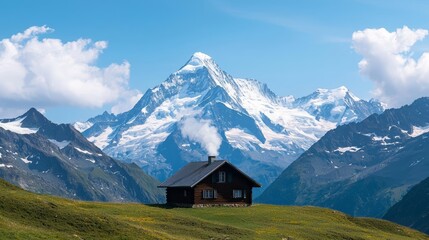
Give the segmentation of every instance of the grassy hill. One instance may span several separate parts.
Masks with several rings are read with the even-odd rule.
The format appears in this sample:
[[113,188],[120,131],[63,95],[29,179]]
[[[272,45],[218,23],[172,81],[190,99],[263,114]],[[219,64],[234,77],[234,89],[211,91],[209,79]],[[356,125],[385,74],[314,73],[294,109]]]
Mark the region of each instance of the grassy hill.
[[216,208],[194,209],[167,208],[137,204],[122,204],[75,201],[27,192],[0,180],[0,239],[154,239],[429,239],[429,237],[416,231],[386,221],[366,218],[354,218],[337,211],[313,207],[288,207],[264,205],[258,205],[246,208]]

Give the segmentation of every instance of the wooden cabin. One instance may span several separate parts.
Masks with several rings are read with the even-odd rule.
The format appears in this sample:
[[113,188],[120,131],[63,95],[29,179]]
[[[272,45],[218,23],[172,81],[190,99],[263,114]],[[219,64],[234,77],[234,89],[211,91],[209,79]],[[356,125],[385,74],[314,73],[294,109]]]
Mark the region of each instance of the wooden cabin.
[[261,187],[261,185],[226,160],[215,160],[215,156],[209,156],[208,161],[198,162],[193,162],[189,163],[157,187],[166,188],[166,196],[167,204],[177,206],[188,207],[223,206],[250,206],[252,203],[252,187]]

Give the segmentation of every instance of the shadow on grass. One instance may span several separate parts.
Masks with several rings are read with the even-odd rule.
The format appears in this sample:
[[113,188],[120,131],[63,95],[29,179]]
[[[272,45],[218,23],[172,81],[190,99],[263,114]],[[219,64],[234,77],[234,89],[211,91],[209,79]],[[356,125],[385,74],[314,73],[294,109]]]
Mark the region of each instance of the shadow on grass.
[[176,205],[166,204],[146,204],[146,206],[151,207],[165,209],[169,209],[180,208],[182,207],[174,206]]

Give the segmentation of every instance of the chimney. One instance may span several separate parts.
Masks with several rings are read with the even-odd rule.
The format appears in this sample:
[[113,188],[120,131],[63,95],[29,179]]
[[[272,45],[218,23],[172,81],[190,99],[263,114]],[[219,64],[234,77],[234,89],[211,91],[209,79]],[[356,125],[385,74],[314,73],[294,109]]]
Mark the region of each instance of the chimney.
[[208,156],[208,164],[211,164],[216,158],[216,156]]

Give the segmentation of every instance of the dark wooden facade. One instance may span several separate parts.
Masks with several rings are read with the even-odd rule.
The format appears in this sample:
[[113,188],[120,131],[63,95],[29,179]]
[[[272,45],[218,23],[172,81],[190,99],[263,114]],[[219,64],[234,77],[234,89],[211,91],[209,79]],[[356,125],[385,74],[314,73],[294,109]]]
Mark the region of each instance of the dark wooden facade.
[[[220,166],[206,176],[202,178],[192,186],[176,186],[172,187],[166,186],[166,194],[167,204],[190,207],[209,206],[220,206],[224,205],[235,206],[248,206],[252,204],[252,188],[261,186],[252,179],[240,171],[230,163],[225,161],[225,163]],[[213,194],[207,194],[210,190]],[[206,190],[206,195],[204,193]]]

